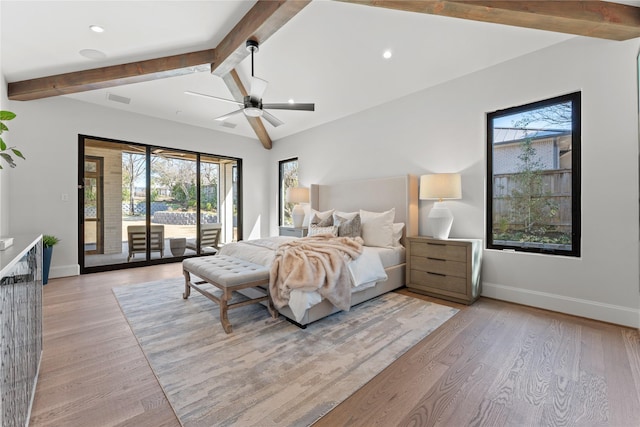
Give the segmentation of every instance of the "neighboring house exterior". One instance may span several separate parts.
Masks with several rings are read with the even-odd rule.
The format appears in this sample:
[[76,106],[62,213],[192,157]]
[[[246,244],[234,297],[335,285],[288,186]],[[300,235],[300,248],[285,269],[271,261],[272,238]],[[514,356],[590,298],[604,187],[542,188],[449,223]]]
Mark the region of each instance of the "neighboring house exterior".
[[495,127],[493,138],[494,143],[493,164],[494,175],[515,173],[519,172],[519,167],[521,163],[518,159],[522,152],[521,145],[526,139],[530,139],[539,161],[543,167],[542,170],[571,169],[571,130],[555,130],[551,129],[537,130],[531,130],[516,128]]

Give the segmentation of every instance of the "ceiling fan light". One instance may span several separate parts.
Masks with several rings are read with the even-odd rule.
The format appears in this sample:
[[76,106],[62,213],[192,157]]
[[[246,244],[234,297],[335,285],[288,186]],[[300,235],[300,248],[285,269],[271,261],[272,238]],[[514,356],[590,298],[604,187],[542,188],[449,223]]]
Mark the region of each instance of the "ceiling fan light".
[[262,116],[262,109],[255,107],[246,107],[243,111],[246,116],[251,117],[258,117]]

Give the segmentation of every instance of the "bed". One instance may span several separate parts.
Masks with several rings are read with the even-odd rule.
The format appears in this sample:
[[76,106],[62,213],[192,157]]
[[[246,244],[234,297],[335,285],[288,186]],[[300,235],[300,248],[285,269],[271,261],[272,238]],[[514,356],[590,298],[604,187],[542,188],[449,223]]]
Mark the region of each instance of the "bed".
[[[414,236],[418,234],[418,177],[411,175],[351,181],[331,184],[314,184],[310,186],[310,212],[325,212],[333,210],[339,213],[359,212],[361,210],[369,212],[385,212],[394,209],[394,224],[404,223],[399,238],[400,246],[385,248],[364,246],[364,252],[377,254],[381,260],[386,279],[373,282],[367,281],[361,286],[354,287],[351,296],[350,306],[355,305],[405,285],[405,257],[404,240],[406,236]],[[270,267],[275,253],[280,245],[298,239],[293,237],[277,236],[270,238],[236,242],[222,246],[220,253]],[[284,316],[298,325],[304,326],[341,310],[326,299],[322,299],[317,295],[296,295],[292,292],[291,303],[277,310]],[[359,269],[365,278],[371,268],[364,262]],[[250,297],[253,289],[242,290]]]

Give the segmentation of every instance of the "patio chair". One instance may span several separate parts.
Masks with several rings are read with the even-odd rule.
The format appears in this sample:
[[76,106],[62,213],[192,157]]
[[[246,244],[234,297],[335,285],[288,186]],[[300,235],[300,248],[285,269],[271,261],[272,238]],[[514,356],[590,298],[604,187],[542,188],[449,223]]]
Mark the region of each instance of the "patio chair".
[[[132,225],[127,227],[128,243],[128,254],[127,263],[134,257],[136,253],[141,253],[146,254],[146,226],[142,225]],[[162,258],[164,254],[164,225],[152,225],[150,231],[150,246],[151,252],[159,251]]]
[[[206,224],[201,224],[200,229],[200,254],[215,254],[219,249],[219,243],[222,225],[221,223],[210,223]],[[186,247],[197,252],[197,242],[195,238],[187,239]]]

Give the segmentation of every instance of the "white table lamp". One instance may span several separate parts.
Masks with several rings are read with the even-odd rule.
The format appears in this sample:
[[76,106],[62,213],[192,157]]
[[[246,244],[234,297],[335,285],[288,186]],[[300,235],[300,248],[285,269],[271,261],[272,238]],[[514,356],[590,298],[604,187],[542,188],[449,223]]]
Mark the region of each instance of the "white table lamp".
[[461,199],[461,178],[460,174],[452,173],[445,173],[443,174],[431,174],[421,176],[419,198],[422,200],[438,200],[430,211],[427,219],[431,229],[431,233],[434,238],[441,239],[447,239],[453,222],[453,215],[442,200],[448,200]]
[[296,229],[302,227],[303,222],[305,214],[304,207],[300,204],[309,202],[309,189],[304,187],[289,187],[286,192],[286,203],[294,203],[295,205],[292,211],[293,224]]

